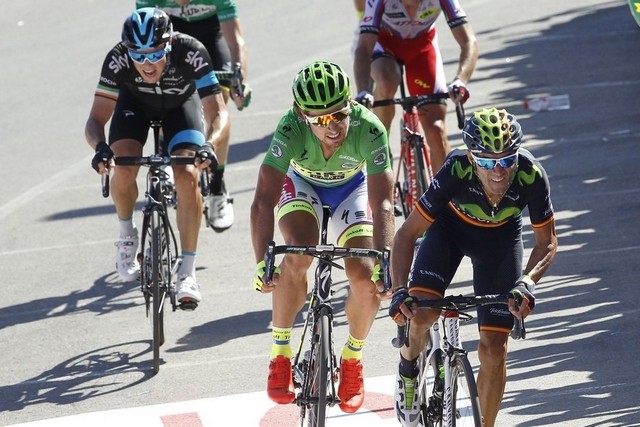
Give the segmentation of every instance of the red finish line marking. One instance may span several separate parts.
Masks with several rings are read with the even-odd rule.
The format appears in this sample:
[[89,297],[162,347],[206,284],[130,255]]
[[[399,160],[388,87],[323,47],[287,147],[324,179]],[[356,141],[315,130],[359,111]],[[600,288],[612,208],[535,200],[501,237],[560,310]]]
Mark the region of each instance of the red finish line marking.
[[201,420],[199,416],[196,412],[189,413],[170,415],[160,417],[164,427],[204,427]]
[[[260,427],[295,427],[299,425],[300,408],[295,405],[291,404],[289,405],[277,405],[272,408],[264,415],[260,421]],[[388,419],[395,418],[394,400],[391,396],[379,393],[371,392],[365,392],[365,401],[362,409],[375,413],[381,419]],[[352,416],[356,414],[344,414],[344,416]]]

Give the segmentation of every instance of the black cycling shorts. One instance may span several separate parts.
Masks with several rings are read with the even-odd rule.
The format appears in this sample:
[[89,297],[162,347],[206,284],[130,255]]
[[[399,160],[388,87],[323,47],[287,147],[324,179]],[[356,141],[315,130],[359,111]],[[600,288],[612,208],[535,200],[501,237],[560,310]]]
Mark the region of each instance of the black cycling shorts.
[[[468,256],[471,260],[473,268],[473,288],[476,295],[508,293],[522,273],[523,246],[521,218],[513,219],[498,227],[478,227],[462,221],[449,207],[443,210],[428,230],[419,247],[410,277],[409,288],[426,288],[430,293],[443,296],[450,284],[464,256]],[[504,305],[478,307],[477,313],[479,328],[487,327],[493,330],[510,331],[513,325],[513,317]]]
[[132,95],[127,87],[122,86],[111,121],[109,135],[109,145],[121,139],[134,139],[138,141],[144,146],[149,134],[150,120],[162,119],[163,148],[169,155],[177,149],[189,149],[195,151],[205,143],[205,139],[203,126],[202,105],[197,93],[192,94],[181,106],[167,110],[160,109],[156,110],[142,104]]

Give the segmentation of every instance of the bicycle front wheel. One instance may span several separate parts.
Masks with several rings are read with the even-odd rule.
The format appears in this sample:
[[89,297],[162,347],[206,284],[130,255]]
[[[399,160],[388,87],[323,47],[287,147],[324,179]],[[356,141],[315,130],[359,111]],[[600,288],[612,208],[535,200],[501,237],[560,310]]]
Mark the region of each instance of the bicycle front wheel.
[[153,337],[152,341],[153,353],[153,367],[155,373],[159,372],[160,362],[160,348],[163,344],[165,339],[164,334],[164,304],[167,293],[167,288],[165,284],[166,270],[168,267],[164,261],[164,255],[167,253],[166,248],[166,238],[163,218],[157,209],[152,209],[150,213],[150,235],[152,291],[152,319]]
[[451,361],[451,377],[450,388],[452,395],[451,404],[446,412],[449,417],[453,421],[451,425],[458,427],[482,427],[482,421],[480,405],[477,388],[473,371],[469,361],[465,355],[461,354],[456,354]]
[[330,346],[331,339],[330,334],[330,316],[327,308],[319,310],[314,334],[317,341],[312,357],[311,364],[311,394],[308,424],[309,427],[325,427],[327,403],[327,391],[329,379],[329,370],[331,353]]

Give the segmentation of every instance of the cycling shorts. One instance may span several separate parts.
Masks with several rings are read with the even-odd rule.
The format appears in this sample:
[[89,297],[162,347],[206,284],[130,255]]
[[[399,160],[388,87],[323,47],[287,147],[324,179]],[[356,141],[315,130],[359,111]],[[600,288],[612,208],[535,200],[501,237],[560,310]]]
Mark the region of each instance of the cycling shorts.
[[195,151],[205,143],[202,114],[202,104],[197,93],[192,94],[181,106],[167,110],[158,110],[154,112],[147,106],[141,104],[131,93],[127,87],[122,86],[111,121],[109,133],[109,144],[124,139],[133,139],[139,141],[144,146],[148,137],[151,120],[162,119],[163,147],[165,151],[170,154],[177,149],[187,149]]
[[[476,295],[508,293],[522,273],[523,246],[521,217],[515,218],[498,227],[491,228],[474,226],[459,219],[449,207],[442,212],[430,227],[419,245],[410,276],[409,287],[411,292],[420,291],[438,297],[444,296],[464,256],[468,256],[471,260],[473,268],[473,288]],[[513,317],[505,305],[491,305],[477,308],[479,330],[495,331],[508,333],[513,325]]]
[[[438,44],[438,36],[435,28],[424,34],[414,39],[401,39],[393,36],[387,31],[380,31],[372,56],[372,61],[380,57],[390,57],[404,65],[407,87],[410,95],[424,95],[447,92],[446,81],[442,59]],[[444,103],[446,100],[438,100],[433,103]]]
[[373,237],[373,218],[368,202],[367,182],[366,175],[361,171],[353,178],[343,185],[331,187],[314,186],[299,175],[290,167],[285,179],[278,205],[278,221],[287,214],[296,211],[306,211],[315,217],[320,229],[323,212],[322,205],[326,204],[331,207],[332,216],[329,225],[329,236],[340,246],[344,246],[349,239],[362,236]]

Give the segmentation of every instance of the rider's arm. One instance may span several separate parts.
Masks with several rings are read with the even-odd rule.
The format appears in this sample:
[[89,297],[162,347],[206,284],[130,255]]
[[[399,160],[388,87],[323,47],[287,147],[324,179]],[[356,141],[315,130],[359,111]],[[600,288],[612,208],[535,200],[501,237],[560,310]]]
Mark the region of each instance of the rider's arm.
[[228,136],[229,130],[228,122],[229,122],[228,112],[221,92],[216,92],[201,98],[203,107],[206,126],[206,141],[212,144],[216,147],[219,141]]
[[220,22],[220,27],[231,54],[231,60],[233,64],[237,63],[241,64],[242,77],[245,81],[248,77],[248,58],[246,46],[239,20],[238,18],[233,19]]
[[102,96],[95,96],[85,127],[85,136],[88,143],[95,151],[98,142],[106,142],[105,126],[111,117],[115,109],[116,101],[112,99]]
[[413,209],[408,217],[396,233],[393,242],[391,253],[391,271],[393,290],[407,285],[409,273],[414,253],[414,248],[416,240],[428,229],[431,224],[417,209]]
[[250,215],[251,236],[256,262],[263,260],[268,241],[273,240],[275,221],[274,208],[278,202],[285,177],[284,173],[268,165],[262,164],[259,170],[258,179],[251,208]]
[[460,52],[459,63],[457,71],[454,80],[458,79],[467,84],[476,66],[478,58],[478,43],[474,31],[469,23],[466,23],[456,26],[451,29],[453,35],[461,50]]
[[552,261],[557,251],[558,242],[553,219],[541,226],[533,225],[535,244],[527,263],[525,270],[525,274],[529,276],[536,283],[540,280]]
[[358,41],[354,53],[354,68],[355,94],[357,94],[364,90],[371,90],[370,86],[371,56],[376,42],[378,38],[377,34],[371,33],[364,33],[359,35]]

